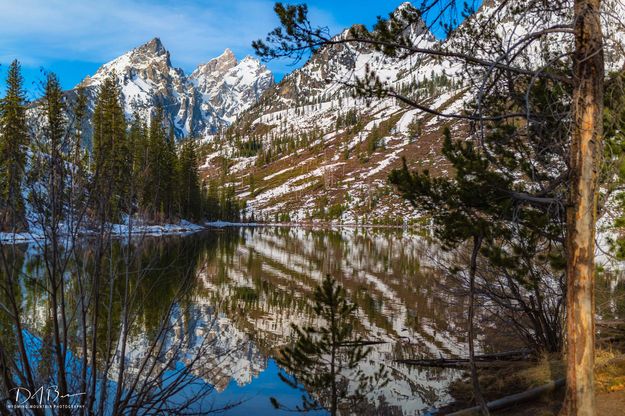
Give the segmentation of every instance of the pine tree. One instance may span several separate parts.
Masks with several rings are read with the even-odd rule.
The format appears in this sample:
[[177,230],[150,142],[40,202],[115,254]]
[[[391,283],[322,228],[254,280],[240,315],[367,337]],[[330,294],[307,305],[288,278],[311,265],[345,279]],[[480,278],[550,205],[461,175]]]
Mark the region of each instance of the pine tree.
[[604,76],[605,72],[603,27],[605,16],[600,15],[604,6],[602,0],[575,0],[572,6],[575,38],[575,47],[573,55],[572,70],[570,166],[571,190],[567,204],[567,222],[566,246],[568,255],[567,272],[566,312],[567,338],[566,350],[567,368],[567,380],[565,398],[561,415],[593,415],[595,411],[594,371],[595,339],[595,234],[597,218],[597,195],[599,190],[598,175],[602,162],[603,144]]
[[120,103],[119,90],[114,79],[110,76],[101,85],[92,120],[93,128],[93,161],[94,189],[98,215],[102,218],[108,220],[119,220],[121,213],[130,208],[124,205],[128,200],[130,163],[129,156],[129,150],[126,133],[126,122],[124,113]]
[[180,148],[178,181],[179,197],[180,214],[183,218],[197,220],[201,217],[201,194],[199,177],[198,172],[198,165],[196,153],[197,151],[196,142],[192,139],[186,139],[181,144]]
[[89,162],[90,154],[88,148],[88,144],[91,138],[84,136],[84,127],[88,123],[87,114],[87,97],[84,88],[79,88],[74,102],[71,107],[74,117],[70,124],[68,133],[69,137],[69,158],[71,170],[69,177],[70,199],[70,216],[82,211],[86,206],[87,197],[90,191],[89,186]]
[[251,198],[253,198],[255,197],[256,187],[256,179],[253,172],[250,172],[248,175],[248,179],[249,193]]
[[[278,363],[287,371],[279,373],[280,378],[291,387],[298,389],[304,388],[315,392],[315,397],[305,392],[302,396],[302,404],[293,409],[300,412],[327,409],[331,415],[358,413],[357,409],[367,391],[383,387],[387,382],[387,374],[382,366],[372,374],[367,375],[358,370],[358,365],[370,354],[370,349],[365,347],[362,339],[354,335],[354,314],[357,306],[348,301],[344,290],[331,276],[325,276],[321,285],[316,288],[313,295],[315,316],[323,321],[323,325],[302,327],[292,324],[295,335],[294,343],[281,349]],[[273,396],[271,401],[275,408],[287,409]]]
[[417,140],[422,134],[423,130],[422,121],[418,119],[415,117],[408,125],[408,136],[410,141],[412,142]]
[[154,219],[160,211],[162,202],[161,187],[163,157],[165,137],[165,132],[163,126],[163,115],[161,107],[157,109],[150,119],[149,129],[148,134],[146,166],[144,189],[142,201],[143,208],[150,217]]
[[164,119],[163,110],[159,106],[151,119],[148,131],[147,150],[147,160],[144,189],[143,208],[152,219],[161,221],[173,219],[177,213],[176,205],[177,199],[177,157],[173,132],[166,129]]
[[220,196],[220,219],[225,221],[238,222],[240,221],[240,212],[241,208],[239,200],[236,197],[236,191],[234,185],[228,186],[222,185]]
[[128,135],[132,158],[131,165],[132,179],[131,188],[132,200],[139,210],[142,215],[145,213],[141,210],[145,207],[148,197],[147,183],[148,165],[149,160],[148,155],[149,147],[147,130],[145,124],[137,112],[134,112]]
[[217,183],[214,179],[210,179],[208,185],[206,193],[204,205],[204,215],[209,221],[213,221],[217,220],[221,218],[219,194]]
[[77,155],[81,153],[80,149],[84,149],[88,147],[86,142],[89,138],[84,136],[84,127],[87,121],[87,96],[83,87],[79,87],[77,90],[77,94],[73,106],[73,112],[74,116],[71,133],[72,139],[73,154]]
[[53,221],[60,221],[63,216],[63,206],[65,202],[65,178],[66,174],[65,163],[68,150],[68,143],[66,143],[66,125],[64,115],[65,105],[63,99],[63,92],[57,77],[53,74],[48,74],[43,101],[46,118],[45,134],[46,138],[46,149],[48,156],[48,166],[47,170],[48,180],[48,197],[50,212]]
[[23,82],[19,61],[15,60],[10,64],[6,84],[6,94],[0,103],[0,227],[3,231],[23,229],[25,224],[24,211],[24,202],[22,196],[22,180],[25,172],[26,150],[28,143],[28,135],[26,121],[25,93],[22,86]]
[[179,170],[175,138],[173,128],[170,128],[166,137],[164,157],[164,167],[162,184],[163,186],[162,192],[163,198],[163,212],[168,221],[172,221],[179,213],[178,200],[179,202],[178,194],[179,190],[178,185],[180,181],[178,176]]

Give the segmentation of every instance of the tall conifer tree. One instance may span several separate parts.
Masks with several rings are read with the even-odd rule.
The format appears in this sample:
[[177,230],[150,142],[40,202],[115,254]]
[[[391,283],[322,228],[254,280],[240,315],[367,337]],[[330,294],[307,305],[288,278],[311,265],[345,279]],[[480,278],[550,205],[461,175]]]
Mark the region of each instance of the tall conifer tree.
[[24,174],[26,158],[26,148],[28,141],[26,118],[25,93],[23,89],[23,79],[21,75],[20,63],[16,60],[11,63],[8,72],[6,90],[6,94],[0,104],[0,226],[3,230],[20,229],[24,226],[24,204],[21,192],[22,181]]
[[127,201],[128,185],[128,175],[130,166],[129,151],[126,134],[126,123],[124,113],[119,100],[119,90],[113,78],[107,78],[101,86],[93,116],[93,169],[95,184],[95,194],[99,201],[98,213],[108,219],[118,219],[124,207],[122,202]]
[[132,158],[131,165],[132,163],[132,176],[131,191],[133,200],[136,204],[138,209],[141,211],[145,204],[146,192],[146,178],[148,158],[148,147],[147,130],[144,123],[139,114],[135,112],[133,118],[129,131],[129,146],[131,150]]
[[198,164],[196,154],[196,147],[194,139],[186,139],[181,145],[179,160],[179,174],[178,172],[179,183],[180,215],[184,218],[196,220],[200,218],[201,200],[201,196],[200,183],[198,173]]
[[66,137],[64,111],[63,93],[57,77],[53,74],[49,74],[47,78],[43,103],[46,116],[46,124],[45,131],[47,144],[48,162],[48,170],[47,168],[48,180],[49,201],[50,211],[54,218],[61,218],[63,209],[63,200],[65,176],[65,168],[63,152],[67,152],[67,143],[64,143]]
[[163,161],[162,184],[163,206],[163,214],[167,220],[172,220],[178,212],[177,206],[177,197],[178,191],[177,187],[179,182],[178,175],[178,156],[177,158],[175,139],[173,129],[170,129],[166,136],[166,140],[164,148]]
[[153,115],[150,120],[147,148],[147,158],[143,200],[146,213],[153,219],[162,212],[163,204],[163,198],[162,191],[164,179],[164,163],[166,148],[165,130],[163,124],[163,109],[159,107]]

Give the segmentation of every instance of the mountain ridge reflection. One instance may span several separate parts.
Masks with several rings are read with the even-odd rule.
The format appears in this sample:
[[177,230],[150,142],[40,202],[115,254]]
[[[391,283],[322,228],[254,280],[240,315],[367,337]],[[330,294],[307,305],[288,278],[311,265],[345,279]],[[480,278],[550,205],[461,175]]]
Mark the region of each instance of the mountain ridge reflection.
[[[163,343],[183,346],[175,351],[177,363],[195,367],[188,372],[212,387],[212,391],[196,410],[244,401],[228,410],[227,414],[242,414],[253,407],[258,414],[275,414],[268,397],[276,396],[288,405],[298,398],[281,385],[275,360],[278,350],[293,340],[292,324],[303,326],[316,322],[310,297],[325,275],[330,274],[345,288],[347,298],[357,306],[354,331],[361,339],[379,341],[359,366],[359,371],[370,372],[382,362],[387,366],[389,379],[385,386],[367,393],[367,414],[419,414],[450,400],[445,388],[459,374],[457,370],[407,367],[394,360],[412,357],[458,356],[464,353],[463,310],[448,291],[442,289],[444,274],[435,267],[445,256],[422,238],[405,231],[393,229],[380,230],[360,229],[319,230],[296,228],[244,227],[200,233],[192,236],[148,239],[143,243],[133,267],[149,270],[149,278],[137,285],[145,285],[135,305],[140,311],[132,325],[125,370],[132,373],[145,355],[146,340],[158,330],[163,306],[175,298],[175,308],[171,315],[171,328]],[[42,303],[43,294],[27,282],[21,289],[30,314],[25,324],[44,339],[47,316]],[[38,249],[23,248],[24,273],[36,278],[40,265]],[[70,347],[77,356],[81,356],[79,345]],[[122,253],[124,242],[118,242],[115,249]]]

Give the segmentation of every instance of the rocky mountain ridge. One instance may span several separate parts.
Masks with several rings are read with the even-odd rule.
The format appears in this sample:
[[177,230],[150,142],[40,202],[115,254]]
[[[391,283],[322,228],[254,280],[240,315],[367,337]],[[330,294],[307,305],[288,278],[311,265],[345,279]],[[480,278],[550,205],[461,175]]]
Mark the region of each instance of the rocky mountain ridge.
[[77,87],[85,88],[89,101],[89,107],[93,109],[99,85],[108,77],[112,76],[117,79],[126,113],[129,118],[135,111],[147,120],[158,105],[162,106],[166,116],[173,128],[177,137],[192,136],[204,139],[213,135],[230,124],[237,116],[255,103],[265,90],[274,84],[273,74],[255,58],[247,57],[239,62],[229,48],[220,56],[200,66],[188,76],[183,70],[172,66],[169,53],[157,37],[144,44],[103,65],[94,75],[86,77]]
[[[402,223],[415,216],[415,210],[393,193],[387,182],[388,171],[400,166],[403,156],[415,161],[415,154],[434,168],[445,169],[439,149],[441,121],[435,117],[407,107],[395,99],[372,100],[354,95],[352,85],[373,69],[381,80],[399,91],[406,91],[436,109],[461,106],[464,93],[455,78],[461,67],[451,61],[428,59],[402,59],[389,57],[367,45],[345,43],[321,48],[301,67],[267,90],[258,103],[243,113],[223,137],[211,146],[203,170],[209,180],[227,164],[231,182],[241,198],[247,201],[248,217],[271,221],[366,223]],[[431,49],[440,43],[423,23],[419,22],[407,28],[406,33],[415,45]],[[398,12],[410,3],[404,3],[398,8]],[[416,129],[422,130],[416,141]],[[347,29],[337,36],[347,36]]]
[[[404,158],[410,168],[426,168],[434,174],[448,174],[449,166],[441,151],[444,129],[450,127],[453,138],[468,138],[468,122],[441,116],[440,113],[459,113],[476,98],[475,85],[467,81],[467,70],[460,59],[422,54],[393,58],[365,44],[343,43],[320,48],[304,65],[267,90],[258,103],[243,113],[228,131],[209,146],[203,172],[207,180],[219,181],[228,178],[226,185],[235,187],[240,198],[246,200],[248,218],[285,222],[325,222],[351,224],[404,224],[419,220],[417,211],[397,195],[388,182],[389,172],[402,166]],[[570,16],[560,10],[548,16],[538,13],[525,16],[516,11],[520,4],[490,1],[482,3],[476,13],[469,17],[446,39],[436,38],[420,20],[405,29],[405,34],[417,48],[453,51],[470,33],[472,24],[477,22],[487,28],[504,51],[538,28],[569,21]],[[570,50],[572,37],[565,34],[554,34],[543,37],[520,55],[519,62],[530,70],[537,68],[552,54]],[[440,115],[415,109],[394,98],[368,98],[355,94],[353,85],[372,71],[388,87]],[[611,23],[605,29],[611,41],[606,42],[607,70],[619,69],[623,67],[625,28]],[[605,5],[615,16],[624,11],[622,1],[612,0]],[[475,56],[489,60],[498,58],[484,55],[485,51],[475,50]],[[399,13],[411,4],[405,2],[393,13]],[[346,29],[337,38],[347,35]]]
[[[108,76],[117,77],[126,113],[130,117],[135,111],[147,119],[160,104],[178,137],[191,136],[202,139],[202,176],[209,184],[234,187],[239,198],[246,201],[246,218],[271,221],[402,224],[417,220],[417,212],[394,192],[387,181],[388,174],[406,161],[410,168],[426,168],[436,174],[448,174],[449,167],[440,150],[444,128],[449,127],[456,138],[466,138],[467,123],[415,109],[394,98],[367,98],[354,93],[354,84],[373,71],[385,86],[438,113],[458,113],[474,100],[475,92],[466,81],[466,69],[459,60],[422,54],[392,58],[366,44],[344,43],[320,48],[302,67],[293,71],[276,84],[270,71],[256,59],[248,57],[238,61],[231,50],[199,66],[190,75],[172,66],[169,53],[157,37],[104,65],[79,85],[86,89],[92,111],[99,84]],[[487,1],[446,39],[436,38],[422,20],[405,28],[405,35],[416,48],[451,50],[461,41],[464,31],[471,21],[485,19],[493,25],[491,31],[502,45],[514,45],[516,41],[537,28],[569,19],[567,14],[552,16],[519,16],[509,7],[500,7],[499,1]],[[557,33],[539,41],[524,56],[530,69],[541,62],[546,49],[563,50],[570,47],[570,36]],[[625,31],[621,26],[605,25],[612,41],[605,43],[609,70],[619,69],[623,66]],[[607,6],[623,11],[620,0],[606,0]],[[393,13],[400,13],[411,4],[404,3]],[[347,29],[337,35],[339,39],[350,34]],[[476,56],[488,59],[495,58],[479,55],[484,51],[475,51]]]

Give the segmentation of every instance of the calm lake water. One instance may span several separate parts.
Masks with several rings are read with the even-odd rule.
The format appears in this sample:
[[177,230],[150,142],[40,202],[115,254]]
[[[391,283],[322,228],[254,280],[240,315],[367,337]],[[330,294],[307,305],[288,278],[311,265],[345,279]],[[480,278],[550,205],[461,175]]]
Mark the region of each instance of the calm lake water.
[[[374,415],[419,415],[450,401],[447,391],[448,384],[460,375],[458,370],[413,367],[396,363],[401,358],[431,358],[465,356],[465,307],[452,294],[437,266],[445,261],[445,255],[416,234],[396,229],[362,229],[316,230],[300,228],[248,227],[217,229],[189,236],[147,239],[134,251],[131,268],[119,264],[124,256],[124,243],[114,245],[110,269],[127,278],[133,288],[132,309],[134,318],[125,325],[130,325],[125,372],[139,372],[142,358],[149,354],[150,337],[157,333],[163,322],[163,311],[172,308],[162,357],[175,350],[175,363],[168,371],[175,371],[178,366],[190,366],[189,375],[198,378],[177,393],[182,397],[196,394],[205,396],[195,402],[193,409],[200,413],[233,404],[227,415],[258,415],[291,414],[273,409],[269,398],[274,397],[287,406],[293,407],[300,403],[301,392],[283,382],[279,376],[280,369],[275,360],[279,348],[289,343],[293,334],[292,323],[301,326],[318,322],[312,309],[311,294],[327,273],[345,287],[349,300],[358,306],[356,334],[367,340],[378,341],[358,368],[369,374],[383,364],[388,371],[384,386],[372,386],[365,394],[367,413]],[[42,289],[27,279],[21,286],[23,307],[28,310],[25,325],[32,337],[44,343],[49,330],[49,318]],[[42,272],[41,252],[36,246],[22,247],[24,275],[36,276]],[[100,289],[102,298],[112,300],[108,312],[113,330],[120,326],[118,299],[122,297],[118,287]],[[74,345],[68,340],[74,361],[81,361],[80,345]],[[69,268],[76,274],[82,269],[79,260]],[[110,379],[113,384],[117,369],[113,361]],[[88,264],[89,249],[85,249],[84,260]]]
[[230,376],[220,384],[220,396],[231,398],[244,395],[250,400],[229,413],[243,415],[252,410],[260,414],[276,414],[268,399],[273,396],[288,404],[297,404],[300,395],[277,377],[278,369],[272,358],[277,348],[288,341],[293,323],[303,326],[315,320],[310,305],[310,294],[326,274],[333,276],[345,287],[350,300],[358,305],[358,334],[365,339],[385,342],[372,347],[371,353],[361,365],[364,371],[374,371],[381,362],[390,369],[388,384],[382,388],[373,388],[367,397],[372,414],[419,414],[449,401],[446,387],[458,374],[456,370],[420,369],[394,363],[397,358],[455,356],[464,353],[463,330],[458,330],[458,325],[462,326],[462,309],[452,306],[456,303],[439,288],[440,275],[433,266],[439,259],[433,256],[431,248],[419,237],[397,230],[364,229],[314,230],[287,228],[245,228],[224,230],[195,237],[204,241],[206,257],[200,264],[199,279],[208,296],[201,300],[220,311],[223,320],[221,336],[249,341],[249,346],[244,355],[235,357],[236,364]]

